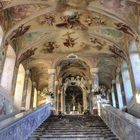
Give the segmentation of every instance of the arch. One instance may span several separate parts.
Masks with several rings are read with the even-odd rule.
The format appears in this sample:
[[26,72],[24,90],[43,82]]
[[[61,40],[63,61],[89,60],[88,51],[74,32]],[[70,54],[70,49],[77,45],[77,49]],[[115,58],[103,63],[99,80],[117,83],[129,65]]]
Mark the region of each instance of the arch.
[[38,89],[34,88],[34,92],[33,103],[33,108],[36,108],[37,106],[37,90]]
[[18,70],[17,78],[16,83],[15,93],[14,98],[14,103],[18,109],[20,109],[22,104],[22,100],[23,90],[24,84],[25,74],[25,70],[22,64],[20,64]]
[[121,69],[122,77],[124,88],[124,89],[126,100],[127,106],[129,104],[133,96],[132,86],[131,83],[130,76],[127,63],[124,61],[122,64]]
[[[66,56],[59,57],[57,60],[57,61],[54,62],[52,66],[52,68],[56,68],[61,62],[65,60],[69,60],[71,58],[68,58],[68,55],[64,55]],[[84,62],[90,67],[94,66],[93,65],[93,64],[88,58],[82,57],[80,56],[79,58],[79,56],[75,59],[77,59]]]
[[11,93],[12,85],[13,76],[15,64],[16,59],[16,55],[15,52],[11,46],[12,45],[8,45],[6,56],[6,57],[3,70],[1,80],[1,86],[5,89],[10,93]]
[[132,69],[133,75],[136,88],[138,93],[140,94],[140,77],[139,79],[140,75],[140,61],[138,49],[136,45],[136,43],[134,39],[133,41],[131,41],[129,48],[129,53]]

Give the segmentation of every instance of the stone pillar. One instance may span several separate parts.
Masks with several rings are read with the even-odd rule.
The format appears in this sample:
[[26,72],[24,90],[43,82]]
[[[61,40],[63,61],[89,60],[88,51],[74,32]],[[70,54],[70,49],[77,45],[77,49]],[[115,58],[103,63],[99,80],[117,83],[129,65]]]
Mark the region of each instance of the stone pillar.
[[98,73],[99,69],[97,68],[91,68],[90,71],[92,78],[92,91],[97,91],[99,86],[99,82]]
[[61,110],[63,114],[64,112],[64,95],[62,91],[61,93]]
[[87,109],[87,91],[84,91],[83,94],[83,111],[86,111]]
[[32,82],[30,78],[28,80],[28,84],[26,98],[26,102],[25,109],[28,110],[30,109],[31,104],[31,100],[32,96],[31,98],[32,92]]
[[121,90],[122,92],[121,88],[119,75],[120,71],[120,69],[117,69],[116,83],[117,94],[118,98],[119,105],[119,109],[122,109],[123,107],[123,103],[122,94]]
[[33,82],[32,85],[31,97],[30,106],[31,110],[33,108],[34,96],[34,91],[36,84],[37,83]]
[[60,93],[58,89],[57,96],[57,110],[56,108],[57,112],[61,111],[59,109],[60,97]]
[[59,98],[58,91],[58,81],[56,79],[55,84],[55,90],[54,88],[55,96],[54,94],[55,98],[55,106],[57,113],[58,111],[59,107],[58,109],[59,106],[58,101],[59,103],[59,99],[58,96]]
[[54,99],[51,99],[50,95],[48,98],[50,99],[50,101],[53,105],[53,107],[56,107],[56,97],[55,84],[55,74],[56,70],[54,69],[48,69],[48,78],[49,76],[48,83],[48,88],[49,92],[53,93],[54,95]]
[[98,70],[98,68],[91,68],[90,70],[92,81],[91,91],[90,91],[89,95],[88,99],[89,97],[89,103],[90,113],[93,114],[93,108],[97,108],[97,98],[94,94],[94,92],[98,91],[99,85]]
[[28,69],[25,71],[25,75],[24,86],[23,90],[22,103],[22,107],[26,108],[25,107],[26,103],[26,99],[28,88],[29,77],[30,71]]
[[117,108],[116,107],[116,102],[115,97],[114,84],[117,82],[114,80],[112,80],[112,92],[111,90],[112,98],[112,103],[113,107]]

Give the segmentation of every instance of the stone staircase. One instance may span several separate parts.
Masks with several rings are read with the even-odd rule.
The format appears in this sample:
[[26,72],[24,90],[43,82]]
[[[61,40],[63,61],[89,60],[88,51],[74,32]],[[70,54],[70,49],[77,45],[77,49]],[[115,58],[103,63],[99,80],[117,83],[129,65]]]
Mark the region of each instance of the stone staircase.
[[36,129],[33,133],[28,139],[29,140],[119,140],[107,126],[101,119],[99,116],[85,115],[67,115],[62,117],[54,116],[53,116],[46,120],[40,127]]

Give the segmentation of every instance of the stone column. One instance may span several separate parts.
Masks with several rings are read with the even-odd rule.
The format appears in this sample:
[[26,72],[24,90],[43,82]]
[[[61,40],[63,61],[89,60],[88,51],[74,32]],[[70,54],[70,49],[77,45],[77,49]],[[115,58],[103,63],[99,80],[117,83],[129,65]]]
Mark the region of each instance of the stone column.
[[59,110],[60,111],[59,109],[60,105],[59,107],[60,99],[60,93],[58,89],[57,96],[57,109],[56,109],[58,114]]
[[91,68],[90,70],[92,81],[91,91],[90,91],[89,95],[88,99],[89,97],[90,107],[89,105],[90,111],[90,113],[93,114],[93,108],[97,108],[97,98],[94,94],[94,92],[98,91],[99,85],[98,70],[98,68]]
[[119,109],[122,109],[123,107],[123,103],[122,94],[121,90],[122,92],[121,88],[119,75],[120,71],[119,67],[117,70],[116,82],[116,86],[118,99],[119,105]]
[[55,93],[55,99],[56,97],[55,103],[55,107],[58,114],[59,106],[59,101],[58,88],[58,81],[56,79],[55,84],[55,91],[54,89]]
[[49,92],[53,93],[54,95],[54,99],[50,99],[52,98],[49,96],[48,97],[54,108],[55,106],[56,108],[56,97],[55,84],[55,74],[56,70],[54,69],[48,69],[48,78],[49,76],[48,81],[48,88]]
[[99,69],[97,68],[91,68],[90,71],[92,79],[92,91],[97,91],[99,86],[99,82],[98,73]]
[[112,103],[113,107],[117,108],[116,107],[116,102],[115,97],[114,84],[117,82],[114,80],[112,80],[112,92],[111,90],[112,98]]
[[84,91],[83,94],[83,111],[87,110],[87,91]]
[[32,84],[31,97],[30,106],[31,110],[33,108],[34,96],[34,90],[36,86],[36,83],[34,81]]
[[25,107],[26,103],[26,99],[28,88],[29,77],[30,71],[28,69],[25,71],[25,75],[24,86],[23,90],[22,103],[22,107]]
[[30,78],[28,78],[28,84],[26,98],[26,102],[25,109],[28,110],[30,109],[31,101],[32,96],[31,98],[32,92],[32,82]]

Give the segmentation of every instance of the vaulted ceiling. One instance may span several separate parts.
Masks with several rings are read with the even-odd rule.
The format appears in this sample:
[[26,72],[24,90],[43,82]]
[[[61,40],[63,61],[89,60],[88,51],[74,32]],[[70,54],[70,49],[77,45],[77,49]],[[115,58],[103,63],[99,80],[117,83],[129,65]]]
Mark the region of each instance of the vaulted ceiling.
[[[90,79],[89,69],[95,67],[99,67],[99,77],[100,83],[109,86],[107,83],[113,79],[116,73],[116,68],[120,66],[121,62],[128,59],[128,44],[131,39],[139,39],[139,30],[140,0],[8,0],[6,1],[0,2],[0,21],[4,32],[3,47],[8,43],[12,44],[13,47],[16,52],[18,63],[28,64],[30,69],[34,75],[40,89],[44,88],[47,84],[48,75],[47,70],[49,68],[55,68],[61,70],[57,77],[61,76],[65,77],[72,75],[79,75]],[[74,60],[67,56],[71,55],[71,54],[76,56],[76,60]]]

